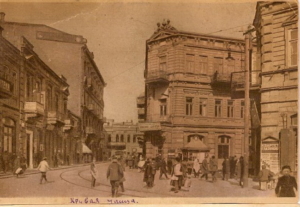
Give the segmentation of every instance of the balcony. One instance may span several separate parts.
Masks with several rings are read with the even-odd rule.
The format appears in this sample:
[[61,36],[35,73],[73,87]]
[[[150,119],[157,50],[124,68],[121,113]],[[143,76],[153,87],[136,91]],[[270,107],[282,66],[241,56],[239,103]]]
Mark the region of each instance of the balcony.
[[48,111],[47,122],[47,124],[54,124],[52,125],[59,124],[63,125],[65,124],[64,115],[62,113],[55,111]]
[[[234,91],[244,91],[245,89],[245,71],[240,71],[242,72],[236,72],[232,73],[231,82],[231,89]],[[250,71],[250,90],[258,90],[260,87],[261,83],[260,70],[256,70],[254,71]]]
[[87,126],[85,129],[86,134],[95,134],[95,129],[92,127],[91,126]]
[[158,114],[154,114],[156,115],[148,115],[147,118],[147,122],[171,122],[171,117],[168,115],[163,115],[165,116]]
[[33,94],[33,96],[29,97],[28,96],[24,105],[24,110],[26,117],[26,119],[31,118],[37,117],[35,118],[37,118],[41,116],[44,116],[45,112],[44,109],[44,105],[42,104],[43,92],[41,92]]
[[65,121],[64,119],[64,124],[63,131],[66,131],[72,129],[74,126],[74,124],[72,120],[70,119],[66,119]]
[[144,105],[145,103],[145,97],[140,98],[139,96],[137,99],[137,105]]
[[87,109],[90,111],[94,111],[95,107],[94,108],[94,104],[88,104]]
[[142,115],[145,114],[145,108],[138,108],[138,115]]
[[108,147],[113,148],[126,148],[126,143],[124,142],[108,142],[107,145]]
[[13,85],[11,80],[12,79],[8,77],[5,73],[0,71],[0,99],[4,99],[9,98],[13,95]]
[[162,83],[168,83],[168,75],[166,71],[161,70],[157,70],[155,71],[148,71],[147,74],[146,83],[151,83],[155,82]]
[[211,81],[212,86],[229,87],[230,85],[231,78],[231,74],[229,73],[220,73],[217,71],[216,71],[213,76],[212,79],[212,83]]

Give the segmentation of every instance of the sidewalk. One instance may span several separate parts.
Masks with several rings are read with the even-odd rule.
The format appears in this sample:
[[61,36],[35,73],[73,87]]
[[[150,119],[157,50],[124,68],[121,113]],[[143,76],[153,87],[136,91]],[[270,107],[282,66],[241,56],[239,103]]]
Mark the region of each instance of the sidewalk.
[[[90,165],[90,163],[84,163],[80,164],[66,165],[64,165],[54,168],[52,166],[51,170],[61,170],[66,169],[79,167],[86,166]],[[0,173],[0,179],[10,178],[16,176],[10,171],[5,174],[2,170]],[[40,173],[36,168],[30,169],[28,168],[23,175],[27,175],[36,174]],[[106,162],[96,162],[96,164],[104,163]]]

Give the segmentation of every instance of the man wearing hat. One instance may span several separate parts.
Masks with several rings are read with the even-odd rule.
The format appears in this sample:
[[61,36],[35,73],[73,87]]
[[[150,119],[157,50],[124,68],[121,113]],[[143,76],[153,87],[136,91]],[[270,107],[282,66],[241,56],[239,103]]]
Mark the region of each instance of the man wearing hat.
[[47,162],[47,157],[44,157],[43,160],[42,160],[37,168],[41,173],[40,185],[41,184],[42,184],[43,179],[45,179],[46,182],[48,182],[46,177],[46,173],[49,169],[50,171],[50,168]]
[[111,188],[112,193],[112,197],[116,197],[118,193],[119,182],[122,177],[124,176],[122,168],[120,164],[118,164],[117,159],[117,157],[113,156],[112,158],[112,162],[109,166],[107,172],[107,179],[110,178],[110,181],[112,189]]

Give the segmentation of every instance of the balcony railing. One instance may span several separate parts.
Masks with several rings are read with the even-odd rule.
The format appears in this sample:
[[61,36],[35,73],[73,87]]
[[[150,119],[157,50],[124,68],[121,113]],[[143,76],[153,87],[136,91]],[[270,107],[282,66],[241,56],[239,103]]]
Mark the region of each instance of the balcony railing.
[[138,108],[138,114],[141,115],[145,114],[145,108]]
[[231,76],[231,74],[229,73],[220,73],[216,71],[213,76],[212,80],[212,84],[230,84]]
[[168,82],[168,75],[166,71],[160,70],[157,70],[153,71],[148,71],[147,76],[146,82]]
[[95,134],[95,129],[92,127],[91,126],[87,126],[85,129],[86,134]]
[[124,142],[108,142],[107,145],[109,147],[126,147],[126,143]]
[[43,99],[43,92],[38,92],[40,93],[35,93],[31,96],[26,98],[26,101],[24,105],[24,111],[26,115],[27,118],[29,118],[43,116],[45,113],[44,106],[42,101]]
[[12,96],[13,94],[13,86],[12,79],[8,77],[5,73],[0,71],[0,98],[8,98]]
[[[231,78],[231,86],[232,90],[237,91],[243,91],[245,87],[245,71],[239,71],[241,72],[236,72],[232,73]],[[260,70],[256,70],[254,71],[250,71],[250,90],[254,90],[259,88],[261,84]]]
[[47,124],[65,124],[64,114],[61,113],[57,111],[48,111],[47,118]]
[[156,114],[154,115],[147,115],[147,120],[145,121],[150,122],[171,122],[171,119],[169,115],[164,115]]

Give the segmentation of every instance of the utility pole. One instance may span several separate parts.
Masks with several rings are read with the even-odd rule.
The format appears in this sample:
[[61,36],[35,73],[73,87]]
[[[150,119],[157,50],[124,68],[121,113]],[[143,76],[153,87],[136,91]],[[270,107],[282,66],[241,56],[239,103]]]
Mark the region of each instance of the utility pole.
[[252,35],[251,33],[253,30],[250,25],[245,33],[244,32],[245,38],[245,98],[244,103],[245,101],[244,123],[245,121],[244,130],[244,166],[243,185],[244,187],[248,187],[248,181],[249,161],[249,139],[250,119],[250,99],[249,95],[250,87],[250,77],[251,63],[252,43]]

